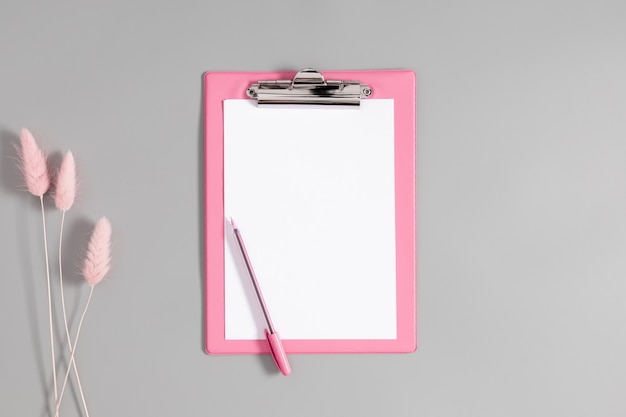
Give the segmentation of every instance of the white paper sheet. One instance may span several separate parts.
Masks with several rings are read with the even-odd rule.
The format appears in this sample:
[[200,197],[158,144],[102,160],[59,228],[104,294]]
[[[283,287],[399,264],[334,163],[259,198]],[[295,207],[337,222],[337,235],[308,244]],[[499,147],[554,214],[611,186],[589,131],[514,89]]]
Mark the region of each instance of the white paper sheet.
[[359,109],[322,107],[304,108],[259,107],[252,100],[225,100],[224,105],[224,185],[225,223],[225,332],[226,339],[263,339],[265,323],[227,219],[232,216],[240,229],[275,327],[283,339],[396,339],[395,207],[394,202],[394,131],[393,100],[365,100]]

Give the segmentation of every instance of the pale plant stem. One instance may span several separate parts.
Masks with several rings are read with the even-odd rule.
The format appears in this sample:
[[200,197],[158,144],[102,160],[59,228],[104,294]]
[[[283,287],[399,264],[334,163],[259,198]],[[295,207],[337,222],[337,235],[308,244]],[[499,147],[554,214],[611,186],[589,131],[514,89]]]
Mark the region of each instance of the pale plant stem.
[[[74,356],[77,346],[77,344],[83,322],[92,297],[95,286],[92,286],[83,312],[80,319],[73,345],[73,349],[71,349],[71,354],[69,362],[70,364],[74,360]],[[65,375],[64,380],[60,394],[57,402],[56,403],[55,417],[58,417],[59,413],[59,410],[64,393],[68,378],[71,367],[68,367],[67,371]]]
[[[63,278],[62,257],[62,247],[64,222],[66,210],[62,210],[59,244],[59,272],[61,296],[63,317],[68,346],[71,353],[73,350],[69,330],[67,317],[64,296]],[[73,366],[75,375],[78,385],[79,391],[85,412],[88,417],[89,415],[80,379],[75,361],[76,360],[72,357],[68,364],[70,368]]]
[[43,199],[43,194],[40,198],[42,217],[43,232],[44,246],[46,262],[47,289],[48,295],[49,328],[50,334],[52,367],[53,377],[54,393],[55,405],[58,397],[56,370],[54,346],[54,339],[52,315],[52,308],[50,274],[48,255],[47,235],[46,230],[45,213]]

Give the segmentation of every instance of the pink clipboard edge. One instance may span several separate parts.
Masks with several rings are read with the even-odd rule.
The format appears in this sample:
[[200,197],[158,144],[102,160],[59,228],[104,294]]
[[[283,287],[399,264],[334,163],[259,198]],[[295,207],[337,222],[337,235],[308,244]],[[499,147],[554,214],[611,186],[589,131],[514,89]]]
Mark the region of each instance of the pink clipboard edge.
[[[417,350],[417,291],[416,226],[416,77],[414,72],[409,70],[366,70],[362,71],[320,71],[328,79],[357,79],[373,88],[372,98],[394,98],[395,126],[396,266],[397,338],[390,340],[283,340],[285,351],[290,354],[295,353],[407,353]],[[223,129],[223,99],[246,99],[245,91],[248,86],[261,80],[292,79],[295,72],[208,72],[204,74],[204,140],[205,274],[206,349],[208,354],[269,354],[269,348],[265,339],[253,340],[225,340],[224,289],[224,248]]]

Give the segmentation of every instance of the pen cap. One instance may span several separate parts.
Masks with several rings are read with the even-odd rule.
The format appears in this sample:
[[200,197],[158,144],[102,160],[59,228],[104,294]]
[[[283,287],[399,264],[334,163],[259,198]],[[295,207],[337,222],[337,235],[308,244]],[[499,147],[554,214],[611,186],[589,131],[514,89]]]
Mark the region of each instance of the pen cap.
[[291,369],[281,341],[279,337],[278,333],[271,333],[265,328],[265,333],[267,338],[272,356],[278,368],[285,377],[291,373]]

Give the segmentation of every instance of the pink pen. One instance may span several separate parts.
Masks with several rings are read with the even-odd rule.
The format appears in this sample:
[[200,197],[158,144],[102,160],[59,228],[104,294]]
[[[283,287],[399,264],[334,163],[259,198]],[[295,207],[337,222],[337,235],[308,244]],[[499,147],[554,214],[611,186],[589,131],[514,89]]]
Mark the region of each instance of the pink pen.
[[232,218],[231,219],[231,224],[233,228],[234,234],[243,257],[245,264],[253,285],[255,292],[263,313],[267,326],[265,330],[265,334],[268,341],[271,354],[278,368],[283,375],[288,375],[292,372],[281,341],[278,334],[275,330],[270,317],[269,312],[266,306],[258,283],[248,255],[240,232]]

